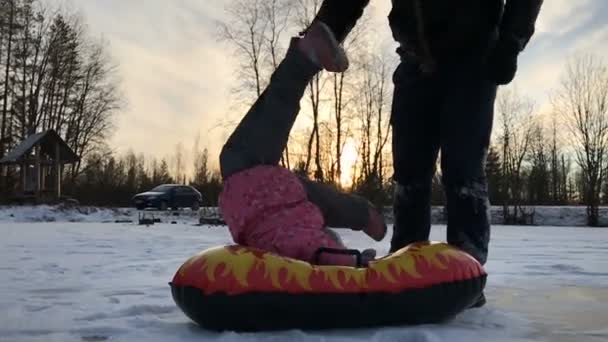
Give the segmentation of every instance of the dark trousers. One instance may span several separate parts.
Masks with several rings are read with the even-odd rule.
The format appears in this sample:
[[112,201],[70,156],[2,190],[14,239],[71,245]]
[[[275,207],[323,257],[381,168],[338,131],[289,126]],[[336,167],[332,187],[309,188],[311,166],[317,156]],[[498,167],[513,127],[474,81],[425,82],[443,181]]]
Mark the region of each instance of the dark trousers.
[[[290,133],[300,111],[300,102],[310,81],[321,70],[300,51],[296,47],[294,38],[283,60],[273,74],[268,86],[240,122],[223,147],[220,156],[220,166],[222,177],[226,179],[238,172],[261,165],[278,165],[288,142]],[[336,228],[363,229],[369,221],[368,202],[361,197],[341,192],[327,185],[300,178],[310,201],[319,207],[323,214],[326,225]]]
[[497,85],[487,79],[481,58],[442,65],[434,74],[423,74],[416,63],[403,60],[394,73],[395,88],[391,119],[393,138],[394,179],[396,183],[394,206],[395,221],[391,247],[393,252],[413,242],[428,240],[431,226],[431,184],[439,151],[441,155],[442,181],[446,195],[448,216],[447,239],[449,243],[465,250],[484,265],[487,259],[490,234],[488,193],[485,172],[485,164],[492,128]]

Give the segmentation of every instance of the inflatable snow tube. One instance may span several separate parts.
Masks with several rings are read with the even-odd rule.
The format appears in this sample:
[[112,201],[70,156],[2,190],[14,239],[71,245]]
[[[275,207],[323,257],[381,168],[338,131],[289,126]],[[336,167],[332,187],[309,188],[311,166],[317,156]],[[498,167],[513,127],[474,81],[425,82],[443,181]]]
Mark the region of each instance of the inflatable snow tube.
[[180,267],[170,284],[174,301],[188,317],[205,329],[220,331],[257,331],[303,329],[330,329],[415,324],[438,323],[453,317],[471,306],[481,294],[486,282],[486,273],[482,265],[466,253],[444,243],[425,243],[411,245],[382,259],[373,262],[366,268],[334,266],[319,266],[251,248],[239,246],[228,246],[209,249],[191,258]]

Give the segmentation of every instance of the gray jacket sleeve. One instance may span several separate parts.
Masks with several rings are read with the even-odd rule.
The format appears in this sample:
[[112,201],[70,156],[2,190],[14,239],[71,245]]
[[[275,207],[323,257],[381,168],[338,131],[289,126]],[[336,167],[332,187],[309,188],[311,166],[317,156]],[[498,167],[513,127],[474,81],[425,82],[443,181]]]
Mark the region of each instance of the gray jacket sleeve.
[[500,29],[501,36],[510,39],[514,39],[519,45],[520,52],[526,47],[526,46],[535,32],[536,21],[539,15],[543,0],[507,0]]

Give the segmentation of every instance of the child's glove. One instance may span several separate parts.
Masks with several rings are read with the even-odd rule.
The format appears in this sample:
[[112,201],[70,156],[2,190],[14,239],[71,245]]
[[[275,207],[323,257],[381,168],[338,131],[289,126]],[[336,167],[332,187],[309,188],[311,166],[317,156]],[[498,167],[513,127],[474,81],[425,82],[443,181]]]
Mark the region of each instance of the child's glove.
[[362,256],[362,263],[364,267],[367,267],[369,264],[369,262],[374,261],[377,254],[376,250],[372,249],[365,249],[365,250],[361,252]]
[[382,241],[387,233],[387,226],[383,215],[380,209],[378,209],[368,202],[368,212],[369,218],[367,226],[363,230],[366,234],[376,241]]
[[514,78],[516,74],[518,66],[518,58],[520,51],[520,45],[515,38],[503,38],[501,37],[494,48],[491,52],[488,59],[488,71],[490,78],[499,85],[505,85],[510,83]]

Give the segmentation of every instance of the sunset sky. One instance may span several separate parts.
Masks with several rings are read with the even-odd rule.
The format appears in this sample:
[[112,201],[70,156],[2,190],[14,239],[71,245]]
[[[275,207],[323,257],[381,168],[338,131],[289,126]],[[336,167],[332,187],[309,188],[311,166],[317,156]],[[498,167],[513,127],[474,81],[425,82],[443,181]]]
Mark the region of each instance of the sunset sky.
[[[132,150],[159,157],[170,155],[179,141],[189,150],[197,134],[201,133],[201,143],[214,151],[221,146],[226,133],[223,129],[217,128],[218,120],[228,115],[230,108],[229,88],[233,79],[233,62],[230,51],[217,42],[215,21],[222,19],[227,0],[73,0],[65,5],[79,11],[84,17],[91,35],[96,37],[103,36],[109,43],[109,51],[118,65],[123,88],[128,105],[116,121],[117,129],[112,139],[112,147],[119,151]],[[547,96],[551,88],[555,87],[567,58],[577,53],[593,52],[608,58],[608,0],[546,0],[538,24],[537,33],[526,52],[521,56],[521,69],[515,84],[520,91],[534,98],[542,110],[547,111]],[[390,42],[391,37],[386,19],[390,6],[390,0],[372,0],[373,5],[367,13],[376,26],[381,38]],[[56,4],[59,0],[47,0],[48,3]]]

